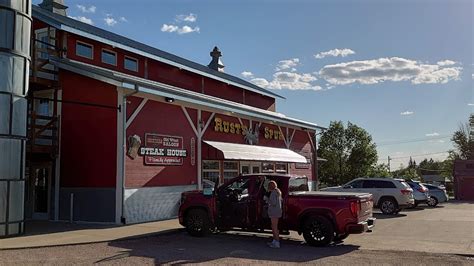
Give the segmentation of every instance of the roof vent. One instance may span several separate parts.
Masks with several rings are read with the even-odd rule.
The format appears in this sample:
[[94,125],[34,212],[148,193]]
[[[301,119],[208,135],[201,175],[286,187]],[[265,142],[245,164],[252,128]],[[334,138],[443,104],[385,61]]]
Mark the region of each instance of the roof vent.
[[64,0],[43,0],[43,1],[39,6],[44,9],[57,14],[65,16],[67,15],[66,13],[66,9],[69,8],[65,5],[64,4]]
[[208,66],[209,68],[222,72],[224,72],[224,67],[225,67],[219,58],[223,55],[217,46],[210,52],[210,57],[211,55],[212,59]]

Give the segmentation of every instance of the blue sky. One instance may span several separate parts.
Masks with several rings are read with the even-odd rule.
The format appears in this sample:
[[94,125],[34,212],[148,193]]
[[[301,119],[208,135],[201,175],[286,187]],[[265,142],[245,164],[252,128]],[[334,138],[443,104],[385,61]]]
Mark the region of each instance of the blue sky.
[[[449,137],[474,109],[473,78],[473,2],[468,0],[424,1],[351,1],[347,0],[307,1],[164,1],[139,0],[133,1],[108,0],[102,1],[64,0],[68,8],[68,15],[205,65],[210,61],[209,52],[216,45],[221,49],[226,72],[249,80],[285,96],[287,100],[278,100],[277,111],[327,127],[332,120],[350,121],[366,129],[378,144],[379,159],[385,163],[388,155],[399,159],[392,160],[392,170],[408,160],[407,156],[443,152],[452,148]],[[413,157],[419,162],[425,157],[443,159],[445,153]]]

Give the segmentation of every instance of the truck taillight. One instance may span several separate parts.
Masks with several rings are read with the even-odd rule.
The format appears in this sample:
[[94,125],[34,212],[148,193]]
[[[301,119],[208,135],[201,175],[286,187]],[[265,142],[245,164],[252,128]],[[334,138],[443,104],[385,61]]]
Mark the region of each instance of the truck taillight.
[[358,217],[359,215],[360,209],[361,211],[360,201],[353,201],[350,203],[350,207],[351,213],[354,217]]

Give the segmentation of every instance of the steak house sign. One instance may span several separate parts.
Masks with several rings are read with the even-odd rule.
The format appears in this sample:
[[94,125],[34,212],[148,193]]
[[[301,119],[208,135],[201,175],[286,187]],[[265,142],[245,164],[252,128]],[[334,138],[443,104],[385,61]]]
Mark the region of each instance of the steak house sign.
[[[235,123],[223,120],[219,117],[215,117],[214,120],[214,131],[219,132],[234,134],[243,135],[245,136],[249,131],[248,127],[239,123]],[[265,127],[264,130],[264,139],[284,140],[284,137],[280,130],[274,130],[267,127]]]
[[147,133],[145,136],[144,147],[140,147],[140,155],[144,156],[144,160],[145,164],[150,165],[182,165],[184,159],[187,155],[187,151],[183,147],[183,137],[161,135],[157,134],[153,134]]

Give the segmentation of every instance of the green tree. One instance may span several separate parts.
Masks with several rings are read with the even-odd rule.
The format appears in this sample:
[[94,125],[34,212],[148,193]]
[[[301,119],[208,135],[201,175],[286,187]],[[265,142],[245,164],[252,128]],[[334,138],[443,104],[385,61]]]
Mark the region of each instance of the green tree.
[[372,167],[377,161],[377,153],[375,144],[373,143],[371,135],[364,129],[356,125],[348,122],[346,129],[341,121],[332,121],[327,131],[322,134],[319,144],[318,155],[328,160],[319,167],[321,182],[332,185],[344,183],[354,178],[358,177],[367,176]]
[[378,164],[371,167],[367,174],[367,177],[392,177],[392,175],[388,170],[388,165],[384,164]]
[[469,123],[463,124],[460,125],[457,131],[455,131],[451,139],[456,150],[450,152],[450,153],[454,159],[462,159],[462,160],[474,158],[474,114],[470,114]]

